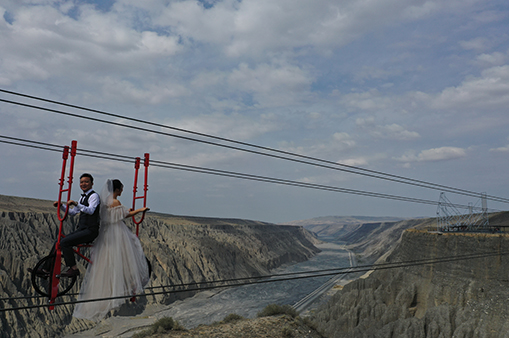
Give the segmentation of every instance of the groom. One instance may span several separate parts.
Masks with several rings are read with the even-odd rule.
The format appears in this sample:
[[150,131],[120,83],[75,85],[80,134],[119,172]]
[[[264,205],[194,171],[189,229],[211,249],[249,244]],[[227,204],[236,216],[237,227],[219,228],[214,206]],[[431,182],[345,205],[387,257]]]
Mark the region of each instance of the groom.
[[[77,202],[70,199],[67,204],[74,207],[69,209],[69,215],[75,215],[79,213],[78,229],[74,232],[67,235],[60,242],[61,250],[68,269],[60,274],[63,276],[76,276],[80,274],[76,264],[73,247],[79,244],[90,243],[98,236],[100,221],[99,213],[100,205],[100,199],[98,194],[92,190],[93,182],[93,178],[91,174],[85,173],[80,176],[80,187],[83,192],[81,199]],[[58,202],[54,202],[54,206],[58,207]],[[65,210],[65,206],[63,205],[60,207]]]
[[[81,199],[77,202],[70,199],[66,204],[70,207],[74,207],[69,209],[69,215],[75,215],[79,213],[78,229],[61,239],[60,244],[62,253],[66,264],[68,268],[60,274],[61,276],[72,277],[80,274],[76,264],[73,247],[79,244],[90,243],[98,236],[100,221],[99,213],[100,205],[100,199],[98,194],[92,190],[93,182],[93,176],[87,173],[83,173],[80,178],[80,187],[83,192]],[[52,268],[46,265],[42,271],[37,271],[38,274],[46,274]],[[50,255],[55,254],[55,245],[51,250]],[[61,204],[61,209],[65,210],[66,206]],[[54,202],[53,206],[58,207],[58,202]]]
[[[60,274],[63,276],[76,276],[80,273],[77,267],[73,249],[73,247],[79,244],[90,243],[98,236],[99,232],[100,219],[99,215],[100,203],[100,199],[98,194],[92,190],[93,182],[93,178],[91,174],[85,173],[80,176],[80,187],[83,192],[82,196],[79,202],[69,200],[67,204],[74,207],[69,209],[69,215],[75,215],[80,213],[79,217],[78,228],[75,232],[69,234],[60,241],[61,250],[68,269]],[[58,207],[58,202],[54,202],[54,206]],[[65,210],[65,205],[60,207]]]

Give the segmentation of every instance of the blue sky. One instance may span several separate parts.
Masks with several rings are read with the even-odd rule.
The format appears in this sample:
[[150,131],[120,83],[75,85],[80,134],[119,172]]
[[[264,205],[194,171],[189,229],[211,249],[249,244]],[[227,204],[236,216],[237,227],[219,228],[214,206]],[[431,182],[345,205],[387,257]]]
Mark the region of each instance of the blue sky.
[[[419,1],[415,0],[315,1],[296,0],[192,1],[12,1],[0,0],[0,88],[196,131],[369,169],[506,198],[506,178],[509,150],[509,4],[505,1]],[[76,138],[79,147],[135,157],[149,151],[152,159],[299,181],[438,201],[440,191],[405,185],[210,146],[0,103],[0,135],[65,145]],[[155,211],[188,215],[243,218],[279,222],[331,215],[402,216],[435,216],[434,206],[238,180],[153,167],[150,172],[149,204]],[[0,143],[3,158],[0,194],[49,199],[56,197],[61,158],[59,154]],[[116,177],[131,185],[133,170],[129,165],[111,161],[77,158],[76,172],[91,171],[96,178],[96,190],[108,177]],[[447,196],[454,203],[478,203],[475,198],[452,194]],[[488,207],[506,211],[507,205],[488,201]],[[122,202],[129,205],[130,196],[126,193]],[[15,99],[5,93],[0,98]]]

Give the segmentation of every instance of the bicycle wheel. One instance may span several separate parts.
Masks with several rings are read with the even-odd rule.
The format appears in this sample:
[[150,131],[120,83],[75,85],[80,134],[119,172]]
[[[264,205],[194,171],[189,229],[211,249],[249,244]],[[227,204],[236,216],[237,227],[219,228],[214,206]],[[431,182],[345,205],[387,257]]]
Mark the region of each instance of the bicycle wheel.
[[[57,278],[53,274],[55,255],[49,255],[40,260],[32,271],[31,281],[34,288],[36,292],[46,297],[50,297],[50,291],[52,282],[52,278]],[[66,277],[68,276],[60,276],[58,289],[57,296],[63,295],[69,291],[74,285],[78,276]],[[48,266],[51,266],[51,272],[46,274],[41,274],[36,272]],[[63,263],[61,269],[62,271],[65,267]]]

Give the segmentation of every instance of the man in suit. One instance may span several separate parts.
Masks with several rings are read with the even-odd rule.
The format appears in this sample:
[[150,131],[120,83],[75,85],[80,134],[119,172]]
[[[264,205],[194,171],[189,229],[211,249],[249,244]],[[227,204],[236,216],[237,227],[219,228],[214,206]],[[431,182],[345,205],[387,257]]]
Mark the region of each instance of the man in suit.
[[[60,244],[61,249],[67,269],[62,272],[60,276],[66,276],[70,277],[79,275],[80,273],[77,267],[73,247],[79,244],[90,243],[98,236],[99,232],[100,218],[99,214],[100,204],[100,198],[98,194],[92,190],[93,182],[93,178],[91,174],[85,173],[80,176],[80,187],[83,192],[82,196],[78,202],[70,200],[66,203],[69,207],[69,215],[75,215],[79,213],[79,218],[77,230],[67,235],[61,239]],[[41,269],[35,272],[40,275],[47,275],[51,268],[48,260],[48,264]],[[56,242],[50,253],[52,256],[55,252]],[[61,209],[65,211],[66,205],[61,205]],[[58,202],[54,202],[53,206],[58,207]]]
[[[79,270],[77,267],[73,247],[79,244],[90,243],[98,236],[100,223],[99,211],[100,205],[100,199],[98,194],[92,190],[93,182],[93,176],[87,173],[80,175],[80,187],[83,192],[81,199],[77,202],[72,200],[68,200],[69,210],[69,215],[75,215],[79,213],[79,218],[77,230],[65,236],[60,242],[61,250],[68,269],[62,273],[62,276],[70,276],[79,275]],[[54,206],[58,207],[58,202],[54,202]],[[63,204],[61,209],[66,209]]]

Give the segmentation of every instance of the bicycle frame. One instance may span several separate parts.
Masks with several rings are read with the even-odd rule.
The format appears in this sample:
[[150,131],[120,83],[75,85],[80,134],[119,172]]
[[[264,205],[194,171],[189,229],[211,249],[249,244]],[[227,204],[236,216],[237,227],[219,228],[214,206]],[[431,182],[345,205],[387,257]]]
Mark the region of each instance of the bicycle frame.
[[94,246],[91,244],[79,244],[81,245],[77,245],[77,248],[72,250],[77,254],[77,255],[89,263],[92,264],[92,263],[91,259],[86,256],[82,253],[80,251],[81,248],[89,248]]
[[[62,158],[63,160],[61,175],[59,182],[59,194],[57,208],[57,213],[60,223],[55,252],[55,264],[52,271],[50,297],[49,303],[53,304],[58,293],[59,277],[61,273],[61,253],[60,242],[64,235],[62,234],[63,222],[67,218],[69,210],[68,202],[70,201],[72,184],[73,182],[74,160],[76,155],[77,141],[73,140],[71,143],[71,149],[67,146],[64,147]],[[69,154],[69,149],[71,158],[70,160],[68,182],[68,187],[64,189],[65,181],[65,176]],[[63,193],[67,193],[66,207],[65,210],[64,215],[61,215],[62,197]],[[50,306],[50,310],[54,310],[54,306]]]
[[[135,172],[134,181],[133,196],[133,200],[132,209],[135,210],[136,208],[136,199],[143,199],[143,207],[146,207],[147,196],[148,186],[148,176],[149,158],[149,154],[145,152],[144,157],[144,168],[145,166],[144,175],[144,186],[143,184],[144,196],[136,196],[138,188],[138,174],[140,167],[141,159],[137,156],[135,163]],[[133,214],[132,219],[136,225],[136,236],[139,236],[139,226],[144,219],[145,215],[145,212],[143,212],[140,220],[138,222]]]
[[[69,213],[69,207],[68,203],[71,199],[71,189],[73,181],[74,163],[77,147],[77,141],[71,141],[71,147],[67,146],[64,147],[62,157],[63,161],[62,165],[61,176],[59,182],[59,193],[57,205],[57,213],[60,223],[57,240],[55,247],[55,262],[50,277],[49,303],[50,303],[49,309],[53,310],[56,297],[57,297],[60,280],[62,257],[60,241],[66,236],[62,233],[63,227],[63,223],[66,219]],[[145,152],[144,159],[144,184],[143,188],[144,196],[136,196],[138,183],[138,177],[141,160],[138,156],[135,162],[135,174],[133,194],[133,209],[135,209],[136,201],[143,198],[143,207],[146,207],[147,194],[148,188],[148,176],[149,154]],[[81,244],[72,250],[80,257],[92,264],[91,259],[79,251],[82,248],[94,246],[90,244]],[[133,221],[136,225],[136,236],[139,236],[139,226],[146,216],[144,211],[140,220],[136,220],[134,216],[132,216]],[[67,180],[68,185],[65,188],[67,166],[70,154],[69,173]],[[62,206],[64,202],[63,194],[66,194],[65,205],[65,210],[62,216]],[[134,301],[135,297],[130,300]]]

